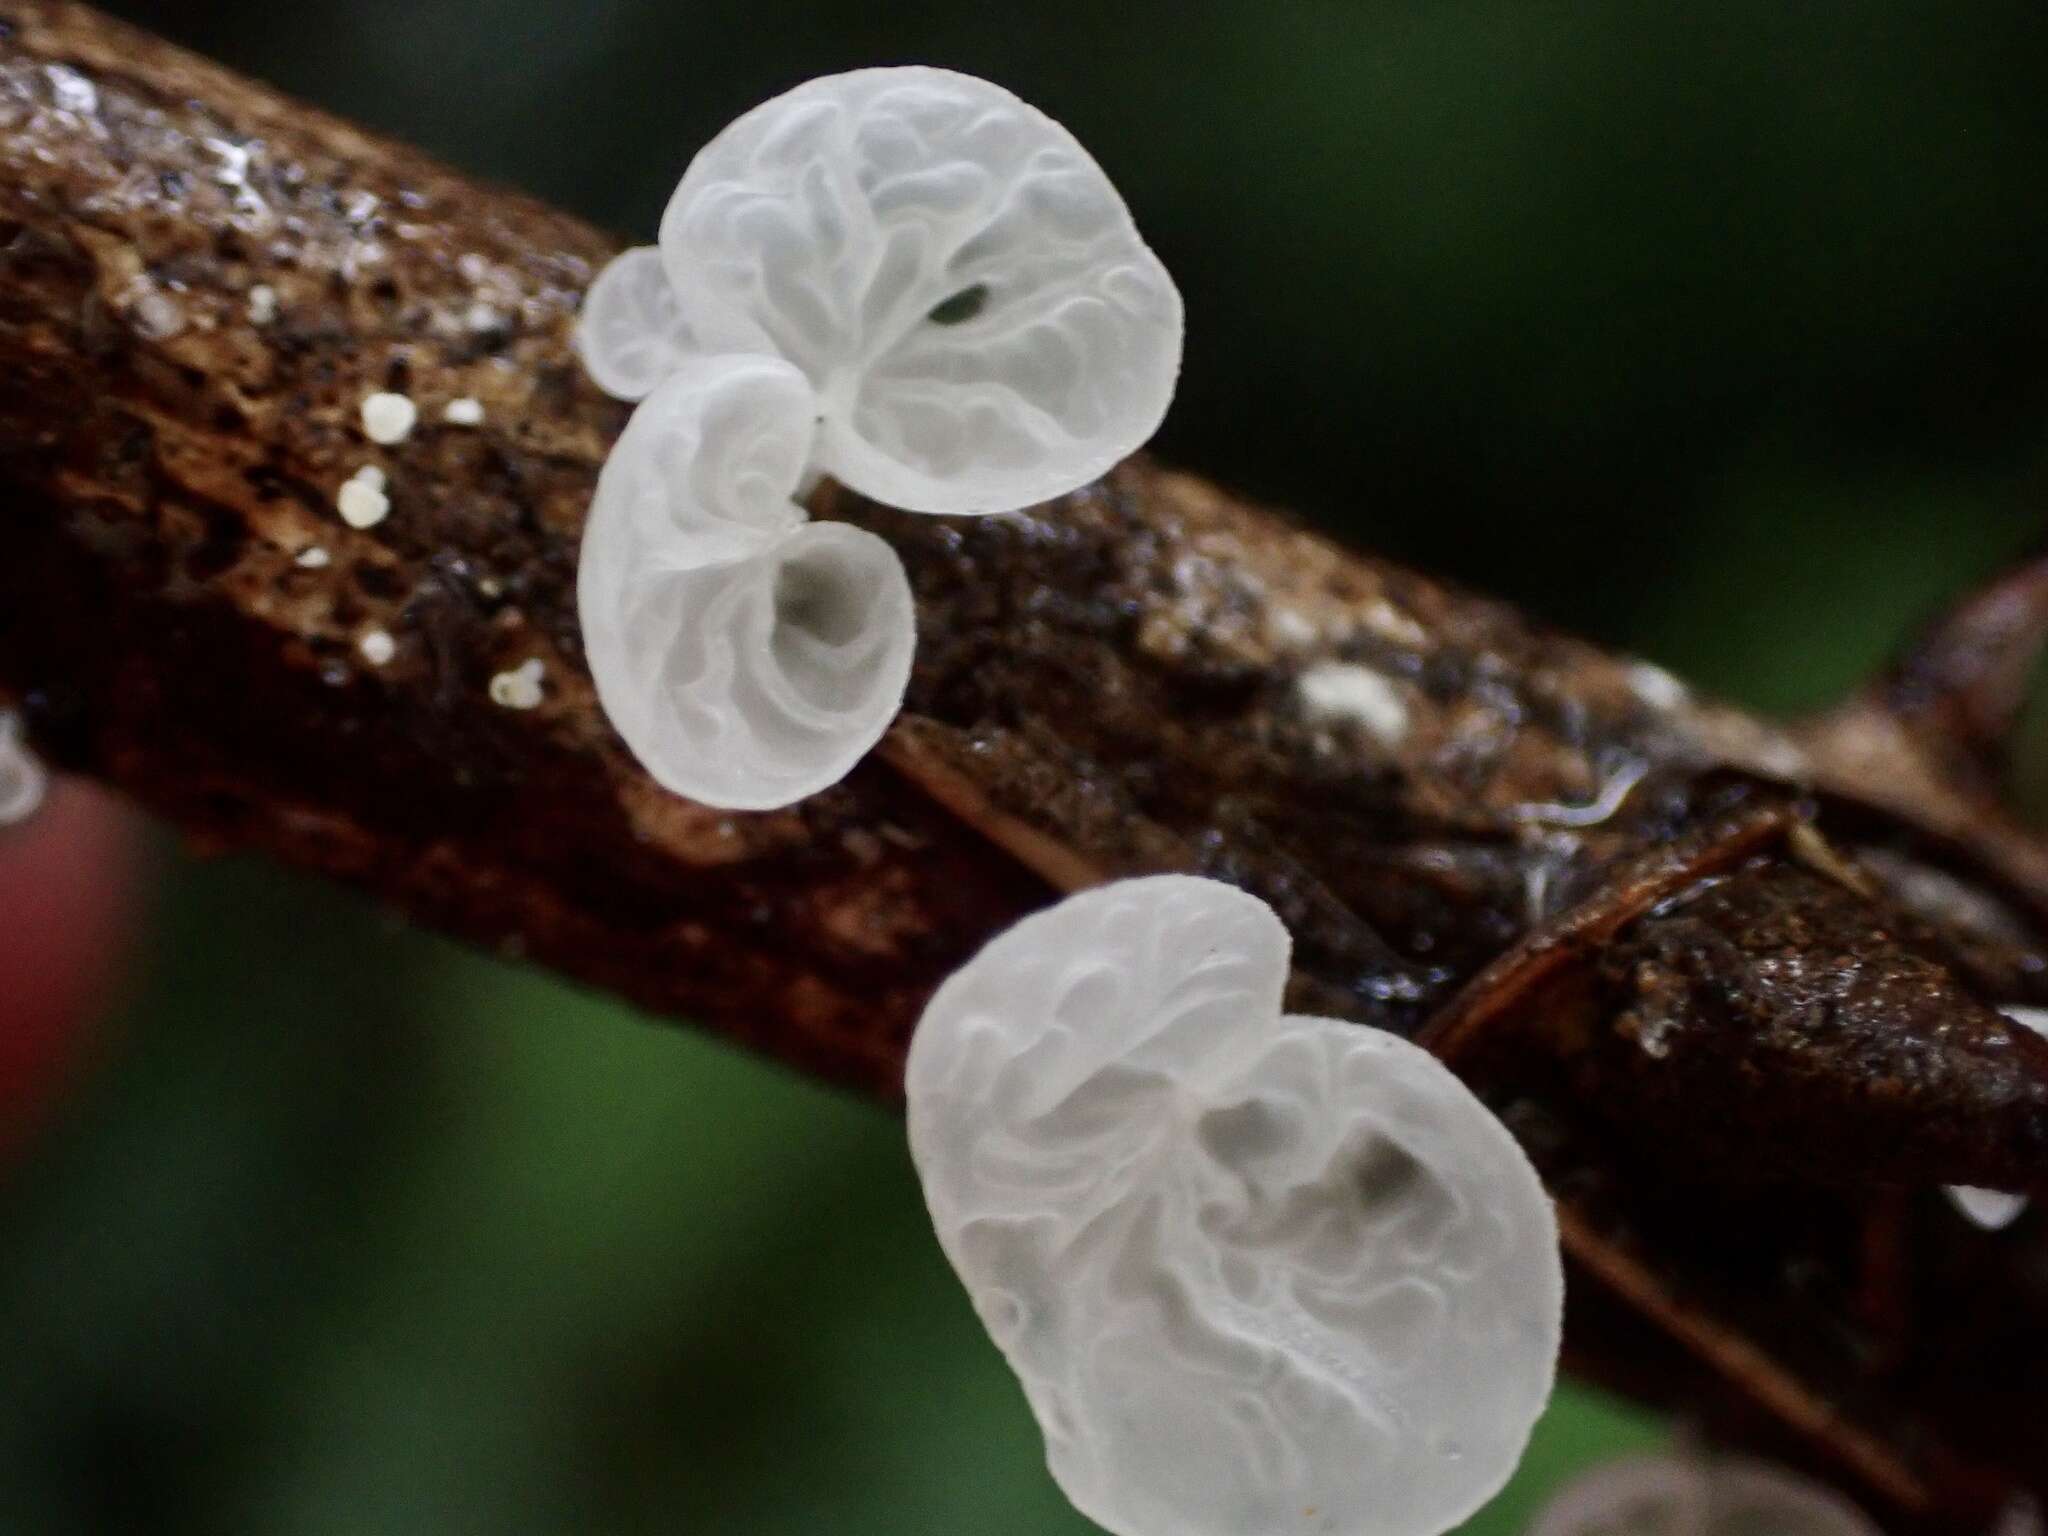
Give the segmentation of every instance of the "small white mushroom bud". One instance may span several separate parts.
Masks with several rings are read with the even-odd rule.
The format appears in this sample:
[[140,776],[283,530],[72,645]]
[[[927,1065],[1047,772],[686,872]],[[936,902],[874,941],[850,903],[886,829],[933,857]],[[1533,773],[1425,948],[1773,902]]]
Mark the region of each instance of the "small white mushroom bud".
[[[2000,1231],[2016,1222],[2026,1211],[2030,1203],[2028,1196],[2011,1192],[1964,1186],[1950,1186],[1946,1192],[1953,1206],[1974,1225],[1988,1231]],[[2000,1009],[2008,1018],[2037,1034],[2048,1039],[2048,1009],[2009,1006]]]
[[382,522],[390,512],[389,498],[380,485],[359,474],[344,483],[337,494],[336,503],[339,516],[352,528],[366,530]]
[[1567,1484],[1542,1511],[1527,1536],[1662,1536],[1662,1532],[1703,1536],[1881,1536],[1876,1524],[1832,1491],[1781,1468],[1757,1461],[1661,1455],[1623,1459],[1603,1464]]
[[1551,1391],[1561,1336],[1562,1272],[1554,1210],[1526,1156],[1494,1115],[1430,1054],[1385,1030],[1281,1013],[1291,940],[1267,905],[1219,882],[1167,875],[1079,894],[1003,933],[937,991],[914,1036],[907,1069],[910,1144],[939,1240],[1024,1389],[1046,1439],[1051,1473],[1080,1511],[1119,1536],[1436,1536],[1495,1494],[1516,1464]]
[[544,696],[545,667],[540,658],[532,657],[523,662],[520,666],[497,673],[489,680],[488,693],[493,703],[505,708],[516,710],[529,710],[538,707]]
[[20,715],[11,709],[0,709],[0,827],[14,826],[27,821],[40,807],[47,793],[49,781],[48,771],[27,745]]
[[813,80],[741,116],[693,159],[666,210],[660,229],[660,254],[690,330],[711,350],[774,352],[799,366],[819,394],[821,421],[813,466],[889,506],[930,513],[1004,512],[1064,494],[1102,474],[1155,433],[1172,395],[1182,354],[1183,313],[1180,295],[1103,170],[1064,128],[995,84],[940,69],[906,67],[864,70]]
[[603,468],[586,526],[578,579],[579,610],[588,661],[605,713],[643,765],[664,787],[705,804],[735,810],[786,806],[835,783],[874,745],[902,705],[916,628],[908,578],[891,546],[867,531],[836,523],[810,524],[793,498],[815,435],[816,399],[801,372],[777,358],[720,356],[691,360],[638,406]]
[[417,405],[408,397],[402,394],[379,392],[366,397],[361,406],[361,417],[365,433],[372,441],[381,445],[392,445],[402,441],[413,431],[418,415]]
[[697,351],[656,247],[637,247],[619,254],[599,274],[585,296],[575,336],[577,350],[594,382],[606,393],[623,400],[638,401],[682,365],[686,357]]

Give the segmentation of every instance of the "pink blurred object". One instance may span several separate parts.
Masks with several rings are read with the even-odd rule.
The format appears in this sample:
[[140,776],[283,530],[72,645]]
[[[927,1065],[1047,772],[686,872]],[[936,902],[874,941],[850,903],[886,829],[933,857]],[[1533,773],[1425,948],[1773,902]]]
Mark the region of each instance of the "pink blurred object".
[[0,830],[0,1160],[10,1159],[45,1116],[79,1058],[83,1035],[113,997],[134,930],[134,897],[140,872],[136,815],[105,793],[74,780],[57,780],[40,808],[25,823]]

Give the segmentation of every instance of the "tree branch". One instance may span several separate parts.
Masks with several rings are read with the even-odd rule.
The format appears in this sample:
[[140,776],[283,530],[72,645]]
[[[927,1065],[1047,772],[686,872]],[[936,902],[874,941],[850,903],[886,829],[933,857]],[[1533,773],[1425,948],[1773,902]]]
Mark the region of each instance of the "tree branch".
[[[74,5],[25,0],[0,46],[0,692],[22,700],[38,744],[63,766],[104,777],[195,836],[352,881],[427,923],[542,963],[866,1091],[894,1097],[909,1029],[929,990],[992,932],[1066,887],[1161,868],[1217,874],[1272,900],[1297,937],[1296,1005],[1443,1041],[1535,1149],[1566,1207],[1578,1358],[1654,1397],[1681,1391],[1746,1439],[1785,1443],[1904,1517],[1936,1523],[1983,1511],[2048,1462],[2048,1437],[1908,1345],[1883,1352],[1781,1272],[1794,1250],[1847,1291],[1867,1281],[1864,1183],[2039,1180],[2048,1068],[1985,1004],[2040,994],[2048,857],[1954,772],[1881,697],[1798,740],[1493,603],[1339,547],[1287,519],[1140,459],[1060,504],[974,521],[901,516],[826,487],[817,510],[878,531],[901,552],[919,595],[920,646],[908,710],[881,750],[836,789],[783,814],[729,816],[666,796],[639,772],[599,713],[580,655],[572,579],[582,513],[624,410],[586,382],[569,349],[576,304],[612,244],[574,220],[446,169]],[[1722,1027],[1707,1067],[1575,1055],[1644,1001],[1601,958],[1674,950],[1753,976],[1737,1035],[1691,990],[1668,1001],[1677,1023]],[[1830,1170],[1847,1191],[1674,1193],[1635,1150],[1676,1102],[1704,1147],[1887,1146],[1891,1159]],[[1790,952],[1868,983],[1835,997],[1854,1051],[1784,1034],[1812,1003],[1767,965]],[[1712,933],[1658,929],[1651,904],[1740,865]],[[1751,1103],[1738,1086],[1774,1048],[1817,1064],[1818,1098]],[[419,402],[421,426],[391,449],[365,440],[360,401],[387,389]],[[339,487],[366,464],[388,476],[389,519],[360,531],[336,516]],[[537,709],[494,703],[489,680],[535,657],[546,675]],[[2024,1289],[2020,1241],[1968,1283]],[[1664,1351],[1660,1384],[1629,1369],[1650,1338]],[[480,425],[445,421],[452,399],[482,402]],[[1590,1109],[1584,1082],[1633,1084]]]

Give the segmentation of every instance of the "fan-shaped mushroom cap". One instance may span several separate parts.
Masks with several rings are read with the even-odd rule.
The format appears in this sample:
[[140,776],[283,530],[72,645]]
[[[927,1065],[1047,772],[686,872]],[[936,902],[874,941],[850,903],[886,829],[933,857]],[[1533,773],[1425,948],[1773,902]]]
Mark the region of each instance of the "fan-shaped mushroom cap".
[[657,248],[649,246],[625,250],[604,267],[586,293],[576,331],[576,347],[592,379],[607,393],[622,400],[639,401],[679,368],[694,350],[694,339],[683,318]]
[[1783,1469],[1749,1460],[1716,1460],[1672,1455],[1629,1458],[1601,1465],[1568,1484],[1541,1513],[1527,1536],[1881,1536],[1877,1527],[1857,1509],[1827,1489]]
[[641,762],[664,787],[704,803],[734,809],[767,809],[789,804],[836,782],[875,744],[901,705],[914,643],[914,612],[902,563],[885,541],[847,524],[810,524],[791,498],[808,456],[817,418],[814,395],[800,372],[776,358],[720,356],[691,360],[639,405],[603,467],[585,531],[578,581],[579,610],[590,668],[606,714]]
[[1000,935],[936,993],[914,1037],[907,1073],[911,1145],[940,1241],[1022,1384],[1045,1435],[1052,1474],[1081,1511],[1120,1536],[1267,1536],[1271,1533],[1419,1536],[1448,1530],[1488,1499],[1511,1472],[1551,1390],[1561,1331],[1562,1274],[1553,1209],[1525,1155],[1495,1117],[1440,1062],[1407,1041],[1370,1027],[1280,1014],[1291,942],[1264,903],[1215,881],[1164,875],[1078,895]]
[[996,85],[941,69],[870,69],[811,81],[745,114],[697,154],[661,220],[660,250],[690,326],[711,347],[773,351],[801,366],[824,402],[817,466],[860,493],[897,508],[942,514],[1011,510],[1065,493],[1097,477],[1153,435],[1169,403],[1180,362],[1184,314],[1178,292],[1102,169],[1062,127]]
[[[1969,1186],[1950,1186],[1946,1191],[1952,1204],[1974,1225],[1988,1231],[1999,1231],[2014,1224],[2030,1205],[2029,1196],[2013,1192]],[[2048,1009],[2007,1005],[2000,1010],[2009,1018],[2038,1034],[2048,1038]]]

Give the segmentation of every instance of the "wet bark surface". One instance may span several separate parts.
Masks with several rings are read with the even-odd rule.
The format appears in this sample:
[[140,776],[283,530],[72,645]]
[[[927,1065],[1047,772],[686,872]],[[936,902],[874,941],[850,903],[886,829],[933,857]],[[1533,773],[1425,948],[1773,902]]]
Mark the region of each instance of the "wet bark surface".
[[[2047,1001],[2048,852],[1986,799],[1984,772],[2048,613],[2048,580],[2010,582],[1915,649],[1891,679],[1822,722],[1789,733],[1697,697],[1666,673],[1544,629],[1507,607],[1338,546],[1292,520],[1140,458],[1061,502],[990,520],[908,517],[825,487],[814,510],[876,530],[901,552],[918,593],[920,646],[905,717],[844,784],[786,813],[732,816],[666,796],[639,771],[598,712],[579,647],[572,578],[584,504],[626,410],[587,383],[569,345],[576,306],[612,241],[69,4],[0,8],[0,685],[55,762],[108,779],[209,846],[256,849],[363,887],[418,919],[710,1027],[836,1081],[893,1099],[909,1030],[928,991],[997,928],[1077,885],[1170,868],[1224,877],[1271,900],[1297,938],[1295,1006],[1421,1036],[1502,1108],[1559,1193],[1575,1275],[1572,1348],[1583,1368],[1817,1467],[1900,1522],[1954,1529],[1986,1516],[2025,1481],[2048,1494],[2048,1419],[2026,1397],[2048,1353],[2048,1247],[2035,1224],[1992,1238],[1950,1214],[1935,1185],[2043,1183],[2048,1047],[2003,1022],[1994,1005]],[[421,423],[397,446],[367,441],[360,402],[387,389],[414,399]],[[340,486],[368,465],[385,475],[390,516],[363,530],[337,516]],[[491,679],[538,659],[539,706],[494,703]],[[475,425],[444,417],[454,399],[482,405]]]

